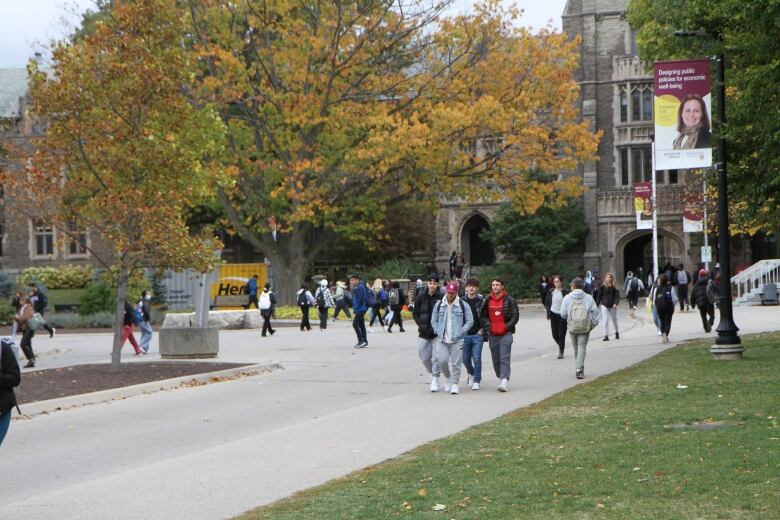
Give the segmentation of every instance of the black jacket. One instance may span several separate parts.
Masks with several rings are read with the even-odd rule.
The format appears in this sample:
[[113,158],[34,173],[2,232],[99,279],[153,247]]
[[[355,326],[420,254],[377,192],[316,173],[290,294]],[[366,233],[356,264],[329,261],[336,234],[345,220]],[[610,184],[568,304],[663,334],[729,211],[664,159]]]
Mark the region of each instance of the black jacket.
[[477,294],[476,298],[472,300],[466,296],[461,300],[470,306],[472,314],[475,318],[472,328],[465,334],[472,335],[479,333],[482,328],[480,318],[486,299],[481,294]]
[[[550,319],[551,311],[552,299],[554,291],[554,287],[548,291],[545,301],[545,306],[547,313],[547,318]],[[561,291],[564,298],[570,291],[562,287]]]
[[128,302],[125,305],[125,311],[123,321],[123,325],[128,326],[133,326],[135,323],[135,313],[132,306]]
[[4,413],[10,411],[17,403],[13,388],[18,386],[21,380],[19,367],[15,356],[10,346],[2,346],[0,354],[0,413]]
[[442,299],[440,291],[437,291],[432,297],[427,290],[419,294],[415,301],[413,313],[413,317],[418,327],[418,334],[420,338],[429,339],[435,338],[436,336],[431,325],[432,314],[435,304]]
[[612,308],[613,306],[618,304],[620,299],[619,290],[617,287],[607,287],[606,285],[602,284],[596,294],[595,300],[596,306],[603,305],[608,308]]
[[[519,310],[515,301],[507,294],[505,294],[502,306],[502,312],[504,319],[505,325],[509,333],[515,334],[516,329],[516,325],[519,319]],[[490,295],[485,297],[485,301],[480,315],[481,323],[484,332],[488,334],[490,333],[491,324],[489,314],[489,305]]]

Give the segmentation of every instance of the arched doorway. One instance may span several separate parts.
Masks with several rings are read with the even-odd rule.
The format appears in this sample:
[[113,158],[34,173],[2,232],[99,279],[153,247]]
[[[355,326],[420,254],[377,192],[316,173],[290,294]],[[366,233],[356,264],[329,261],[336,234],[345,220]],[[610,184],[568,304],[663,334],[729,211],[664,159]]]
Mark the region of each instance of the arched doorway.
[[[641,268],[644,273],[651,273],[653,268],[652,243],[652,232],[648,231],[629,235],[623,239],[623,263],[620,275],[624,277],[627,271],[631,271],[636,274]],[[658,265],[660,271],[667,262],[676,265],[682,262],[683,248],[682,243],[678,237],[659,230],[658,241]]]
[[492,245],[486,240],[482,238],[481,233],[490,228],[489,223],[485,217],[479,214],[475,214],[468,219],[464,224],[461,231],[461,250],[466,257],[466,261],[473,266],[492,265],[495,261],[495,254]]

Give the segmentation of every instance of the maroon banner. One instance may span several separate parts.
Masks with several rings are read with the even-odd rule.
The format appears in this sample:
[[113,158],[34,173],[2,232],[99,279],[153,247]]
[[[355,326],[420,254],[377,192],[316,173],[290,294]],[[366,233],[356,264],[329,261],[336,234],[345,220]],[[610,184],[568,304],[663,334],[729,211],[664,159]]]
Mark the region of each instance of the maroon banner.
[[701,193],[690,193],[683,196],[683,231],[690,233],[703,231],[703,198]]
[[638,182],[634,184],[634,207],[636,215],[637,225],[637,229],[652,229],[653,208],[652,203],[652,182]]

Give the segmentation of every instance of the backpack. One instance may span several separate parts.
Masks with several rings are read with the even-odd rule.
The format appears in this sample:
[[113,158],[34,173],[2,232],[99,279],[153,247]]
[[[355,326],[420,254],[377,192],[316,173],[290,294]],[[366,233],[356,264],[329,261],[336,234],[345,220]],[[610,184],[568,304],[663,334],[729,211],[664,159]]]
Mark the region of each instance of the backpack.
[[134,308],[133,306],[134,317],[134,321],[136,325],[140,325],[144,320],[143,319],[143,313],[141,309],[139,307],[135,306]]
[[718,299],[718,295],[716,293],[716,288],[715,284],[712,280],[708,280],[706,289],[706,293],[707,299],[709,304],[714,305]]
[[366,298],[366,302],[367,306],[374,306],[376,303],[376,296],[373,290],[371,289],[365,288],[367,294]]
[[317,292],[316,301],[318,307],[321,308],[325,308],[326,306],[326,302],[324,296],[324,290],[320,287]]
[[397,288],[394,288],[389,291],[389,295],[388,299],[390,306],[394,306],[399,304],[399,292]]
[[678,285],[687,285],[689,282],[687,274],[684,270],[681,270],[677,272]]
[[[665,287],[659,287],[656,291],[656,295],[654,304],[660,313],[664,311],[673,303],[671,292],[671,288]],[[662,291],[659,293],[658,291]]]
[[265,310],[270,309],[272,304],[269,292],[263,291],[259,297],[258,306],[260,310]]
[[45,310],[47,308],[48,302],[47,296],[41,291],[39,291],[38,294],[39,301],[39,305],[41,310]]
[[297,304],[300,306],[307,306],[309,303],[306,294],[306,290],[302,289],[300,293],[298,294],[297,299]]
[[633,278],[630,282],[629,287],[631,292],[635,292],[638,291],[639,283],[637,278]]
[[567,326],[569,332],[576,334],[586,334],[590,332],[591,328],[591,322],[588,310],[584,303],[585,299],[584,297],[582,298],[572,298],[572,304],[568,315]]

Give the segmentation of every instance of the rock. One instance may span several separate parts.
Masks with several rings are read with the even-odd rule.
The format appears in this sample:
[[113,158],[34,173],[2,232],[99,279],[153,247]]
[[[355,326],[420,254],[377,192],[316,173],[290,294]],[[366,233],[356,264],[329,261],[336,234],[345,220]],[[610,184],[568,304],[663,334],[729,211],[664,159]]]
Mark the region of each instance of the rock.
[[[255,329],[260,329],[262,325],[262,320],[260,311],[256,309],[250,310],[233,310],[211,311],[209,313],[208,326],[220,329],[240,329],[244,328]],[[165,317],[162,328],[185,327],[190,327],[194,318],[194,313],[168,313]]]
[[159,329],[159,350],[162,358],[209,358],[217,356],[219,349],[219,329],[215,327],[173,327]]

